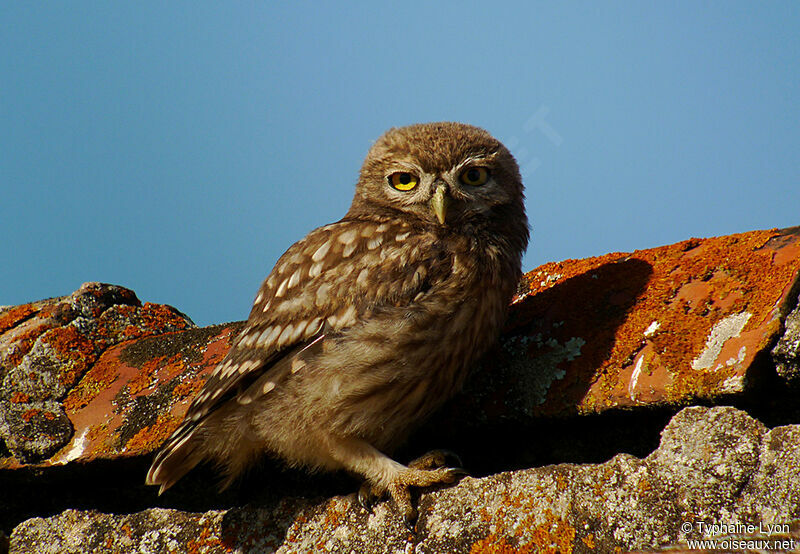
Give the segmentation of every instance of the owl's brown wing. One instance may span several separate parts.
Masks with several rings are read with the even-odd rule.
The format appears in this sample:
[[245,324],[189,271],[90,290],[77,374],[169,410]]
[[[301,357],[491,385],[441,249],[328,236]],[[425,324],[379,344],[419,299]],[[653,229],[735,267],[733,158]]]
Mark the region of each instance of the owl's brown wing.
[[256,395],[268,393],[302,364],[303,353],[320,347],[321,341],[353,325],[371,312],[390,306],[409,306],[432,288],[432,283],[442,282],[452,270],[454,259],[432,236],[414,234],[410,226],[401,222],[375,222],[359,220],[343,220],[311,232],[306,238],[292,246],[279,260],[259,291],[247,323],[223,361],[216,367],[200,393],[191,404],[181,425],[170,437],[152,465],[146,481],[151,484],[162,483],[162,491],[183,475],[168,475],[169,457],[178,462],[195,428],[220,405],[234,398],[241,404],[248,404]]

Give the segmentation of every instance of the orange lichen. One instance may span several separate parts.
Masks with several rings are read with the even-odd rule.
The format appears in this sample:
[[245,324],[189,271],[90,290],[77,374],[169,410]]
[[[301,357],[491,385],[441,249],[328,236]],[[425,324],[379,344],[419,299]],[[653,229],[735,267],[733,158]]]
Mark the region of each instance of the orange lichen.
[[12,403],[22,403],[27,402],[31,399],[29,395],[22,392],[16,392],[10,397],[9,401]]
[[596,547],[595,539],[594,534],[589,534],[581,538],[582,542],[589,548],[594,550]]
[[159,415],[157,421],[152,425],[142,428],[125,443],[124,448],[130,453],[141,454],[151,452],[160,446],[179,425],[180,420],[167,412]]
[[63,360],[59,367],[59,379],[63,385],[71,386],[76,380],[96,358],[95,344],[80,333],[75,327],[65,326],[50,331],[42,338],[43,342],[49,345],[58,353],[59,357]]
[[208,376],[203,376],[199,377],[188,378],[182,381],[174,388],[171,396],[176,401],[180,401],[187,398],[193,398],[202,388]]
[[148,328],[155,329],[163,329],[169,326],[179,329],[185,329],[189,327],[188,323],[176,311],[169,307],[161,304],[155,304],[147,302],[140,308],[139,313],[144,323]]
[[66,410],[74,412],[86,406],[101,392],[109,387],[119,376],[119,372],[117,366],[120,363],[118,359],[118,350],[116,349],[108,352],[98,360],[76,385],[70,391],[63,403]]
[[578,533],[572,525],[562,517],[556,515],[549,509],[542,510],[540,502],[550,503],[556,500],[545,493],[541,486],[523,493],[513,493],[507,489],[502,494],[500,505],[489,512],[487,505],[481,506],[479,513],[482,520],[493,527],[493,533],[472,546],[472,552],[508,552],[507,548],[513,547],[513,552],[572,552]]
[[98,443],[104,446],[102,447],[110,446],[109,441],[105,440],[107,438],[108,424],[106,420],[104,422],[91,426],[86,433],[85,437],[89,444],[93,444]]
[[185,545],[185,553],[194,554],[208,551],[210,547],[214,547],[214,551],[220,548],[228,549],[219,538],[212,531],[210,527],[207,524],[203,526],[201,531],[197,538],[188,540]]
[[[673,245],[631,253],[615,253],[595,258],[548,263],[524,275],[522,293],[513,307],[507,333],[534,321],[550,336],[544,336],[544,346],[531,346],[526,354],[532,358],[546,352],[551,340],[560,345],[576,337],[585,341],[578,355],[559,363],[566,376],[550,385],[546,403],[532,408],[537,413],[557,413],[578,408],[578,412],[594,412],[635,402],[628,387],[637,353],[649,344],[647,375],[661,375],[659,368],[666,370],[655,394],[647,397],[653,401],[673,401],[695,396],[714,396],[727,379],[741,374],[746,365],[715,364],[712,372],[692,370],[692,361],[700,355],[713,326],[726,317],[746,312],[752,314],[741,335],[763,349],[781,328],[774,309],[800,271],[800,239],[772,230],[708,239],[692,239]],[[756,355],[757,348],[747,346],[747,361]],[[656,322],[658,330],[644,333]]]
[[36,341],[41,335],[47,331],[56,327],[56,324],[52,322],[46,322],[32,327],[30,330],[20,333],[14,337],[13,344],[10,352],[6,357],[6,362],[11,366],[15,366],[19,364],[24,356],[28,354]]
[[33,408],[34,409],[29,409],[22,413],[21,418],[26,422],[28,422],[41,412],[41,410]]
[[26,305],[15,306],[0,314],[0,334],[1,334],[12,328],[22,321],[37,313],[39,310],[31,304],[24,304]]
[[164,367],[173,366],[179,366],[182,370],[184,365],[181,354],[176,354],[169,358],[161,357],[156,357],[143,363],[139,371],[136,375],[129,383],[129,391],[132,396],[152,386],[153,382],[153,377],[158,370]]
[[519,551],[513,546],[503,537],[492,534],[480,540],[472,545],[470,552],[474,554],[514,554]]

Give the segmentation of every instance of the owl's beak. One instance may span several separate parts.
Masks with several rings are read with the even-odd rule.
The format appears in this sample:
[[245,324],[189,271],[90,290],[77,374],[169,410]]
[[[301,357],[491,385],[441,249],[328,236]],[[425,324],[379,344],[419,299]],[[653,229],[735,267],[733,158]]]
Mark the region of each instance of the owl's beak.
[[438,185],[430,201],[432,210],[441,224],[445,224],[447,207],[449,202],[449,198],[446,193],[446,187],[443,185]]

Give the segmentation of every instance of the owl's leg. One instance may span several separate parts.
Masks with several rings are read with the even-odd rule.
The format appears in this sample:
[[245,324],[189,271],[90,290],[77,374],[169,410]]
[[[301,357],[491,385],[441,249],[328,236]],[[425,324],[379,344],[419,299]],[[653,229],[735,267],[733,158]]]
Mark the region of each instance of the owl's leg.
[[355,438],[334,440],[328,436],[331,456],[342,464],[345,468],[366,478],[366,482],[361,488],[358,496],[362,505],[370,505],[373,499],[382,497],[388,493],[394,501],[407,527],[413,530],[417,517],[417,512],[411,501],[410,488],[454,483],[467,473],[462,469],[455,467],[442,467],[447,457],[445,451],[434,451],[418,460],[414,467],[406,467],[393,460],[364,441]]

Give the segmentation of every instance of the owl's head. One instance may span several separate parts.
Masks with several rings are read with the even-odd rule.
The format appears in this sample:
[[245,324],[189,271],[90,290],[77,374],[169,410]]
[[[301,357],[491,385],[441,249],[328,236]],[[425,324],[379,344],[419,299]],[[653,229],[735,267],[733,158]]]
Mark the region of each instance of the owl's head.
[[483,129],[464,124],[451,122],[437,122],[391,129],[378,139],[368,153],[362,167],[353,202],[348,215],[352,216],[400,212],[414,217],[421,225],[453,228],[507,217],[524,219],[523,188],[517,163],[507,149]]

